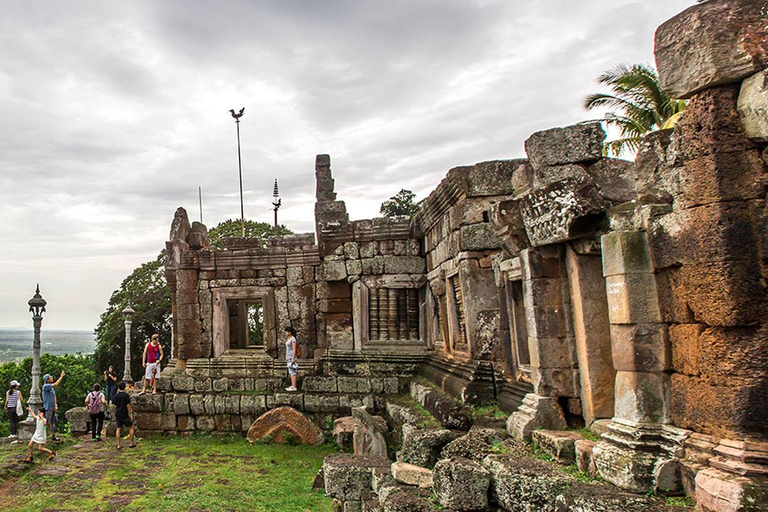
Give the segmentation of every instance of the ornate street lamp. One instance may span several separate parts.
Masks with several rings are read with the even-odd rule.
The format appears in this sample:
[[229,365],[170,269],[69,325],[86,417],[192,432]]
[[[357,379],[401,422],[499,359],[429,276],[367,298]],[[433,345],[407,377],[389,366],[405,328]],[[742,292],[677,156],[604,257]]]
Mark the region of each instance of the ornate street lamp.
[[278,182],[276,178],[275,180],[273,190],[273,201],[272,201],[274,213],[274,235],[278,235],[278,210],[281,205],[281,199],[279,196]]
[[47,303],[41,296],[38,283],[34,297],[28,301],[29,310],[32,314],[34,331],[33,348],[32,385],[28,402],[29,406],[36,412],[39,410],[43,403],[41,394],[40,381],[40,348],[41,346],[40,335],[42,320],[42,314],[46,311],[45,307]]
[[124,366],[125,364],[124,374],[122,380],[127,383],[132,383],[134,382],[131,376],[131,337],[132,315],[136,312],[128,305],[122,312],[124,317],[125,335],[125,347]]

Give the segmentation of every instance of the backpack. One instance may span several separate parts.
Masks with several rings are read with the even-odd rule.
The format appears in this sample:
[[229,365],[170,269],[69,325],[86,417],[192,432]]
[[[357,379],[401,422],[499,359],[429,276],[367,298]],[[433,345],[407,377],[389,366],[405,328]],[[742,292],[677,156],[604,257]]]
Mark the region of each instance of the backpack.
[[94,415],[99,414],[102,410],[101,394],[94,391],[94,392],[89,393],[89,400],[87,409],[89,414]]
[[301,346],[298,341],[295,341],[294,346],[295,344],[295,359],[299,359],[302,357],[302,353]]

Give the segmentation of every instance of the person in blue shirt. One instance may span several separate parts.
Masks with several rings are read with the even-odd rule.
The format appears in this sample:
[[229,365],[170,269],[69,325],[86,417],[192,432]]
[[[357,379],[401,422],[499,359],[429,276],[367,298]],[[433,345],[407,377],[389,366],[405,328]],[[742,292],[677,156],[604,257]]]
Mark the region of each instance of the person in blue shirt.
[[62,371],[58,380],[53,381],[53,377],[49,374],[44,375],[43,380],[44,384],[42,390],[43,407],[45,410],[45,417],[46,423],[50,426],[52,435],[51,440],[56,441],[60,440],[55,436],[56,424],[56,414],[58,409],[56,397],[55,387],[59,385],[65,375],[65,371]]

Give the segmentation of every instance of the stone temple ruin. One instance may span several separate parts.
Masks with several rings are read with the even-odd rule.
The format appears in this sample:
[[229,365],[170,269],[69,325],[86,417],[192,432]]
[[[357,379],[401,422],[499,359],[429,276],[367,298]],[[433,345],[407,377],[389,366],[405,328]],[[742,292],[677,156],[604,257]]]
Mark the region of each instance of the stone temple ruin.
[[[508,511],[524,505],[539,510],[566,510],[581,498],[565,494],[533,499],[525,493],[550,492],[542,479],[526,492],[516,482],[526,474],[513,456],[481,451],[501,432],[475,427],[464,406],[495,401],[508,416],[505,433],[551,451],[559,461],[573,462],[628,492],[685,490],[703,510],[762,510],[768,507],[768,251],[766,197],[768,189],[768,0],[711,0],[687,10],[661,26],[656,35],[656,57],[662,83],[674,97],[691,99],[679,127],[647,135],[634,163],[603,157],[605,134],[599,124],[589,123],[537,132],[525,142],[526,159],[492,161],[451,169],[413,218],[349,219],[343,200],[337,200],[329,155],[316,157],[316,233],[257,239],[228,239],[223,251],[209,248],[205,225],[189,222],[184,209],[176,211],[167,248],[166,273],[173,297],[173,363],[162,372],[161,395],[136,397],[140,430],[163,432],[219,431],[296,437],[314,443],[331,434],[355,451],[326,459],[325,489],[344,510],[428,510],[432,508],[388,508],[388,499],[428,503],[423,491],[405,491],[402,482],[417,490],[425,477],[441,505],[456,510],[482,508],[488,499]],[[298,393],[285,393],[284,325],[296,327],[303,352]],[[425,427],[397,395],[410,393],[440,424]],[[640,510],[641,497],[628,498],[619,501],[582,510]],[[602,435],[598,442],[583,440],[573,429],[586,426]],[[395,467],[387,458],[392,446],[400,446]],[[435,469],[425,476],[406,463]],[[390,424],[373,415],[386,412]]]

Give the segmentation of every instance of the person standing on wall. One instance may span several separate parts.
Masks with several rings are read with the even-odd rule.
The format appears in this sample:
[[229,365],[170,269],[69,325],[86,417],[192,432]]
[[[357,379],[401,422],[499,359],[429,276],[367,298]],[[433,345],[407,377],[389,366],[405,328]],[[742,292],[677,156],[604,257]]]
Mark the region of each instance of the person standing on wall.
[[300,357],[300,348],[296,339],[296,330],[290,326],[285,326],[286,344],[286,358],[287,366],[291,381],[291,385],[285,389],[286,391],[293,392],[297,391],[297,380],[298,360]]
[[101,434],[105,417],[104,413],[104,409],[106,405],[106,400],[104,395],[101,391],[101,387],[98,383],[93,386],[93,390],[85,397],[85,404],[90,417],[91,423],[92,441],[101,441]]
[[10,387],[5,396],[5,403],[6,415],[8,416],[10,424],[10,437],[17,437],[18,433],[18,428],[19,422],[24,410],[23,405],[23,398],[19,389],[20,383],[13,379],[10,383]]
[[145,346],[142,357],[142,364],[145,369],[143,388],[140,395],[146,394],[147,382],[150,381],[153,389],[152,394],[157,394],[157,378],[160,373],[160,362],[162,361],[164,354],[162,346],[160,344],[158,334],[153,334],[149,343]]
[[46,424],[51,428],[51,437],[52,441],[59,441],[56,435],[57,412],[58,408],[55,387],[59,385],[66,373],[62,370],[59,379],[54,382],[53,377],[49,374],[44,375],[43,381],[44,383],[42,390],[43,407],[45,410],[45,416]]
[[104,372],[105,379],[106,383],[106,396],[105,396],[107,404],[110,404],[115,393],[116,388],[118,380],[118,376],[115,370],[113,365],[110,365],[107,371]]

